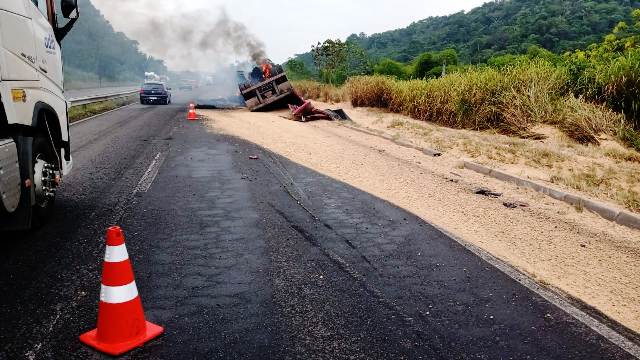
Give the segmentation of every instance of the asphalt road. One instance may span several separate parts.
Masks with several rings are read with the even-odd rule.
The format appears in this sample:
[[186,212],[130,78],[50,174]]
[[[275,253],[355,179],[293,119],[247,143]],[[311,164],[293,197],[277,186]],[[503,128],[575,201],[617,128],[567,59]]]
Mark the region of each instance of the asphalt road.
[[67,178],[58,199],[58,212],[47,226],[31,233],[1,234],[0,251],[0,359],[87,359],[104,357],[79,343],[78,335],[95,326],[106,227],[116,223],[123,227],[147,318],[166,327],[165,335],[126,356],[132,359],[239,358],[354,359],[627,359],[630,355],[415,216],[384,201],[273,154],[250,143],[209,132],[201,122],[186,122],[185,103],[166,106],[131,106],[71,127],[75,171]]

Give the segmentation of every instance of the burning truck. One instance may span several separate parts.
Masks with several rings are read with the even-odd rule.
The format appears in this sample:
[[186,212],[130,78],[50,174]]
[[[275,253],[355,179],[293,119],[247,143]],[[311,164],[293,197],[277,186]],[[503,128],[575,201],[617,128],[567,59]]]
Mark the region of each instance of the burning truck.
[[341,109],[333,110],[328,109],[322,110],[314,107],[310,101],[303,98],[295,92],[282,66],[272,63],[269,59],[264,59],[247,75],[244,71],[238,70],[236,76],[239,92],[237,97],[232,96],[225,98],[211,98],[197,103],[197,108],[223,109],[236,108],[241,101],[251,111],[265,111],[288,107],[291,111],[292,120],[304,122],[308,121],[325,119],[330,120],[350,120],[349,116]]
[[258,111],[265,110],[277,107],[282,107],[291,104],[300,104],[300,99],[295,93],[293,87],[289,81],[285,72],[282,66],[274,64],[269,60],[265,58],[258,66],[254,67],[252,71],[247,78],[244,72],[238,72],[239,89],[247,107],[251,111]]

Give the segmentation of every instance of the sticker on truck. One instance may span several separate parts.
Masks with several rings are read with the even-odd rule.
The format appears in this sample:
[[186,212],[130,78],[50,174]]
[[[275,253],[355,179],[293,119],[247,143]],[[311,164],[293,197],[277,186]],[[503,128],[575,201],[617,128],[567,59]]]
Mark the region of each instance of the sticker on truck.
[[27,99],[26,91],[22,89],[12,89],[11,91],[13,102],[21,102],[25,103]]

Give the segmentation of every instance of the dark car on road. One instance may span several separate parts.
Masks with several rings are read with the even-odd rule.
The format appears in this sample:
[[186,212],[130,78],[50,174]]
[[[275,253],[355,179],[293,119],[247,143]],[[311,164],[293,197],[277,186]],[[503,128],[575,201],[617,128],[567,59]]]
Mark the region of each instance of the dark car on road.
[[148,82],[142,85],[140,92],[140,104],[163,104],[167,105],[171,103],[171,89],[166,84],[157,82]]

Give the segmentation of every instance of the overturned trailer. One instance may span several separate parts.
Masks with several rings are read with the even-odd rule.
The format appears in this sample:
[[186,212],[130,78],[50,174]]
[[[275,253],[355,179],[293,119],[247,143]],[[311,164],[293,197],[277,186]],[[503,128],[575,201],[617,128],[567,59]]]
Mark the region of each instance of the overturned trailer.
[[299,98],[295,95],[294,90],[285,73],[282,67],[278,65],[273,65],[269,63],[255,68],[247,80],[243,73],[238,72],[239,80],[239,89],[249,111],[259,111],[277,107],[285,107],[289,104],[299,102]]

